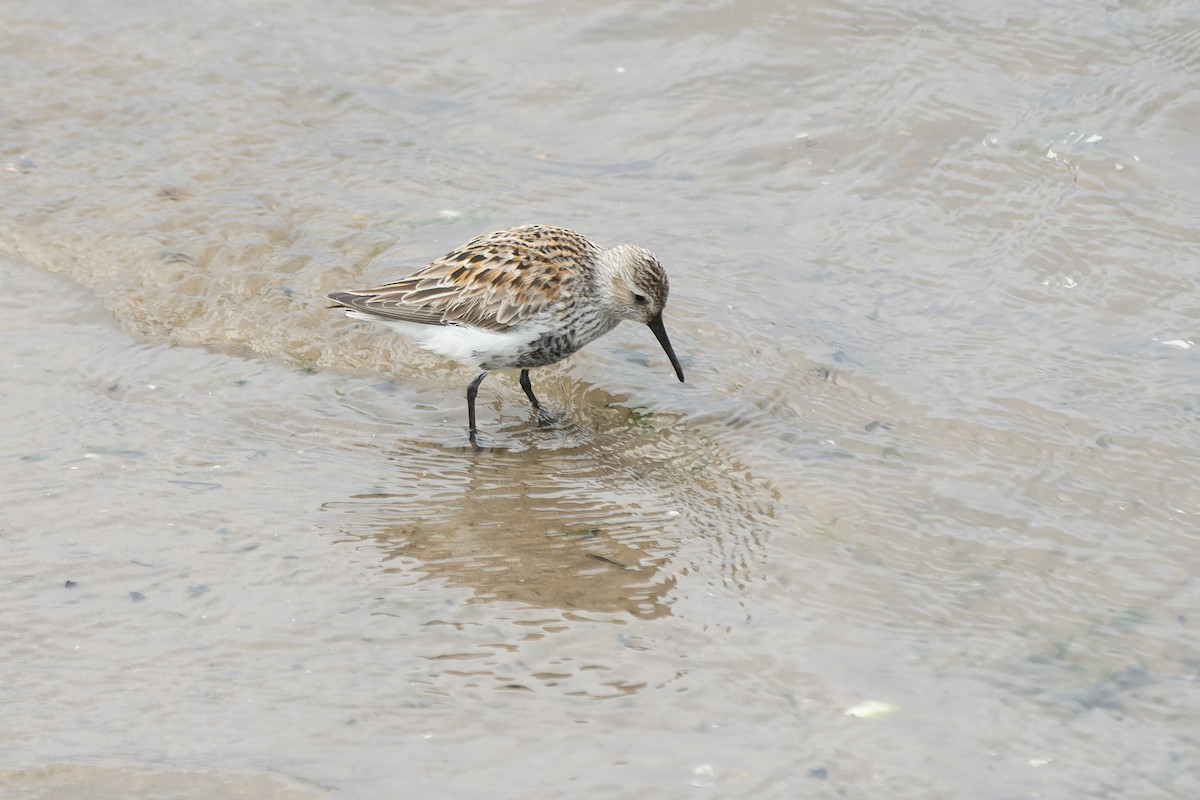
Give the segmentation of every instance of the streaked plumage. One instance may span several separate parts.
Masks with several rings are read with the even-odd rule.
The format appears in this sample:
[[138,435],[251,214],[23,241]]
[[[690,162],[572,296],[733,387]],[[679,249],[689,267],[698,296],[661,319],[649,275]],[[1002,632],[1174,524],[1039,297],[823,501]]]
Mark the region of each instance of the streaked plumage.
[[574,231],[550,226],[531,225],[482,234],[405,278],[368,290],[334,292],[328,296],[352,318],[382,323],[413,337],[432,351],[481,370],[467,391],[471,441],[476,439],[474,396],[487,371],[509,368],[521,370],[521,385],[535,409],[541,409],[529,382],[528,369],[560,361],[626,319],[647,323],[663,346],[680,381],[685,379],[663,326],[662,313],[670,289],[665,271],[652,252],[626,244],[605,250]]

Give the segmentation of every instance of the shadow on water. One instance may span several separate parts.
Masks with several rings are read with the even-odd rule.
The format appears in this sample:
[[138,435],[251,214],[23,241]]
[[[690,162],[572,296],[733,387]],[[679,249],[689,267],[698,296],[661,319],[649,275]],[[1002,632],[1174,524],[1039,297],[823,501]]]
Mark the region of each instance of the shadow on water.
[[578,387],[566,420],[556,428],[540,429],[528,420],[497,426],[488,441],[508,443],[476,452],[467,447],[416,439],[402,440],[381,448],[377,441],[359,439],[347,447],[374,450],[389,470],[371,490],[323,506],[338,513],[334,527],[349,540],[377,546],[387,570],[471,588],[477,601],[511,601],[571,613],[624,613],[647,619],[668,614],[682,576],[703,576],[700,581],[739,587],[749,580],[777,501],[771,488],[728,457],[716,443],[696,438],[679,420],[635,411],[601,389]]

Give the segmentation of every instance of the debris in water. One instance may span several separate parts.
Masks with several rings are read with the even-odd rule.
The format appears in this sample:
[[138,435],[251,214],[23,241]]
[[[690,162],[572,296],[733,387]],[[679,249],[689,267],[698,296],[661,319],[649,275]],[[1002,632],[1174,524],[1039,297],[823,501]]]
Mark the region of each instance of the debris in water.
[[706,763],[697,766],[692,770],[695,776],[691,785],[698,787],[707,787],[712,786],[715,782],[715,770],[711,764]]
[[897,706],[881,701],[866,701],[849,708],[845,710],[844,715],[862,719],[876,718],[888,715],[899,710]]

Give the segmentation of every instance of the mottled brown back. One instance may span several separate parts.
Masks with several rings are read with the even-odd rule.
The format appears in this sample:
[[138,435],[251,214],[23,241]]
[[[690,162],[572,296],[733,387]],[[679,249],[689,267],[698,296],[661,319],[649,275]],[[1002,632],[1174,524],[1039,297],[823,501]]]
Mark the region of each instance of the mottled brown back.
[[550,226],[530,225],[480,235],[408,277],[372,289],[332,293],[329,298],[346,307],[381,317],[424,324],[461,324],[502,333],[571,296],[571,286],[581,265],[592,265],[601,250],[588,239],[570,230]]

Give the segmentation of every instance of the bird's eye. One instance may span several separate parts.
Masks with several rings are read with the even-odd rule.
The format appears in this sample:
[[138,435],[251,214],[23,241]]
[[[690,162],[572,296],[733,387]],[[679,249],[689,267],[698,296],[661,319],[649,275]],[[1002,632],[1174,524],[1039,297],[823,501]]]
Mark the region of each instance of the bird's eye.
[[644,305],[648,302],[648,298],[644,295],[635,293],[633,295],[633,299],[637,304]]

